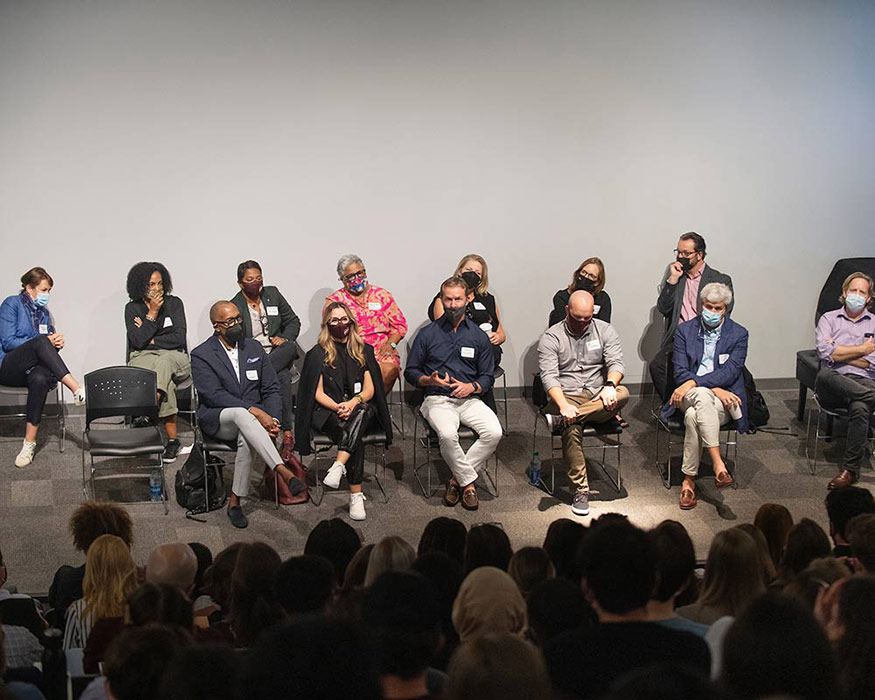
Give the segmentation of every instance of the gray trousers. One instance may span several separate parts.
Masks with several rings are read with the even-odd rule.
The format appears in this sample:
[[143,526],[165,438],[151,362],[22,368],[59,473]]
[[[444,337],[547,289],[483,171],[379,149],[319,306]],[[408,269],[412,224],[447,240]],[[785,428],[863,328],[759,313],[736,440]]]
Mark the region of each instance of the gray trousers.
[[232,493],[240,497],[248,496],[250,474],[254,450],[271,470],[283,463],[273,439],[255,417],[244,408],[224,408],[219,415],[220,427],[216,437],[222,440],[237,440],[237,446],[232,487]]

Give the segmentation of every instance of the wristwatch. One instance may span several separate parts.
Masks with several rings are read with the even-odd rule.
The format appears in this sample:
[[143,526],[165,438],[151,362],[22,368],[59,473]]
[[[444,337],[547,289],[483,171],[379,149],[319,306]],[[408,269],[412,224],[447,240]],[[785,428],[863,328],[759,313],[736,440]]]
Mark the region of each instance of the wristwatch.
[[604,383],[608,386],[613,387],[611,388],[616,388],[615,382],[608,380]]

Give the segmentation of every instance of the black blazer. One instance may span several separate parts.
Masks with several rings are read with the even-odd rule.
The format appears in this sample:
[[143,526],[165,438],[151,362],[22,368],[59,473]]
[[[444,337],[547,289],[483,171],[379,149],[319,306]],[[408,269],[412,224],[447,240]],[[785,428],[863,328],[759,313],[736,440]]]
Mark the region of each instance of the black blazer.
[[[261,300],[268,318],[268,337],[281,337],[294,342],[299,334],[301,326],[300,319],[283,296],[275,286],[266,286],[262,288]],[[231,300],[237,307],[243,320],[244,336],[248,338],[252,337],[252,326],[248,303],[242,291],[238,292]]]
[[[672,338],[679,322],[683,299],[686,280],[686,274],[682,274],[676,285],[667,284],[668,274],[666,272],[657,302],[658,309],[665,318],[665,329],[663,339],[664,343]],[[729,317],[734,305],[735,295],[730,276],[717,271],[706,264],[703,269],[699,288],[700,292],[709,283],[723,283],[733,290],[733,302],[727,306],[726,316]],[[697,315],[701,314],[702,308],[701,300],[697,298]]]
[[205,434],[214,436],[219,430],[219,415],[224,408],[239,407],[247,409],[256,406],[280,421],[282,413],[281,393],[276,373],[261,345],[252,339],[241,340],[238,346],[239,376],[235,376],[232,364],[220,340],[214,335],[191,351],[192,375],[199,399],[197,416]]

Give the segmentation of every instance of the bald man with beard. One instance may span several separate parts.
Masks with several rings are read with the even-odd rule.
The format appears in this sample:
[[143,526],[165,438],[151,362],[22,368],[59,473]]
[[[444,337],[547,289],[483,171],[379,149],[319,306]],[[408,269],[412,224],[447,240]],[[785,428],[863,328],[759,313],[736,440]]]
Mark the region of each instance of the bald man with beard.
[[594,298],[588,291],[575,291],[569,299],[565,318],[545,331],[537,345],[541,380],[550,400],[546,408],[546,418],[552,434],[561,435],[563,458],[569,478],[576,488],[572,504],[572,513],[582,516],[589,515],[589,490],[585,458],[582,445],[584,423],[604,423],[613,419],[629,399],[629,391],[620,385],[624,374],[623,354],[618,334],[611,324],[594,318]]

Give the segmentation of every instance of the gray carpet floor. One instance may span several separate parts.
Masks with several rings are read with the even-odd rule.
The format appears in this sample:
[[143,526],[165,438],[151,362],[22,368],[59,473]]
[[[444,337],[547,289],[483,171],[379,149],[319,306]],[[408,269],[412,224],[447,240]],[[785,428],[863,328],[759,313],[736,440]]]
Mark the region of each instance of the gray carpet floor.
[[[738,489],[716,490],[712,480],[700,480],[698,507],[691,511],[678,510],[679,448],[675,449],[673,489],[665,489],[655,465],[656,434],[650,412],[654,400],[645,396],[633,396],[623,415],[632,423],[622,439],[622,489],[618,494],[596,463],[601,459],[601,449],[588,449],[591,488],[600,492],[592,497],[591,513],[583,523],[610,511],[626,514],[639,526],[650,527],[667,518],[680,520],[691,533],[699,558],[705,558],[712,535],[723,529],[752,520],[761,503],[778,502],[788,506],[795,520],[807,516],[827,528],[823,499],[844,447],[841,439],[821,444],[817,474],[810,476],[805,453],[805,426],[794,421],[796,390],[764,391],[772,415],[771,428],[788,428],[793,435],[762,432],[740,436],[738,458],[734,467]],[[376,482],[366,482],[368,520],[353,524],[365,542],[374,542],[387,535],[401,535],[415,546],[425,524],[435,516],[450,515],[470,525],[486,522],[501,523],[514,548],[541,543],[550,521],[570,516],[570,494],[560,459],[556,460],[557,497],[531,486],[524,475],[532,454],[533,407],[523,399],[509,400],[509,430],[499,447],[499,498],[482,489],[480,511],[468,512],[457,506],[453,511],[441,505],[440,494],[426,499],[413,481],[413,415],[406,413],[407,439],[398,438],[387,454],[387,472],[383,482],[390,501],[384,504]],[[25,593],[46,593],[54,571],[62,563],[80,564],[84,557],[73,549],[68,528],[69,515],[84,498],[81,480],[81,447],[82,415],[69,417],[66,451],[59,454],[56,420],[46,417],[34,463],[21,470],[12,465],[20,446],[20,423],[5,420],[0,427],[0,545],[9,570],[9,582]],[[311,503],[274,509],[273,504],[249,499],[243,504],[251,522],[248,530],[233,529],[223,510],[208,513],[203,524],[188,519],[173,499],[173,477],[185,458],[181,457],[166,469],[171,502],[167,516],[159,504],[127,504],[135,523],[134,558],[142,564],[154,545],[173,540],[204,542],[215,553],[234,541],[266,541],[286,557],[301,553],[309,530],[321,519],[347,516],[347,492],[329,492],[319,508]],[[125,502],[148,498],[148,478],[130,481],[112,480],[97,483],[97,497]],[[542,456],[544,476],[550,478],[550,440],[543,423],[538,430],[537,448]],[[872,473],[864,470],[861,484],[871,489],[875,483]],[[366,471],[374,472],[374,454],[369,450]],[[191,444],[192,434],[182,430],[183,444]],[[262,469],[253,469],[253,493]],[[225,469],[226,482],[230,482],[232,455]],[[608,468],[614,472],[615,456],[608,452]],[[441,469],[436,450],[432,454]]]

